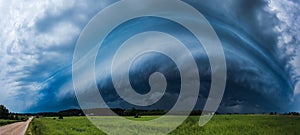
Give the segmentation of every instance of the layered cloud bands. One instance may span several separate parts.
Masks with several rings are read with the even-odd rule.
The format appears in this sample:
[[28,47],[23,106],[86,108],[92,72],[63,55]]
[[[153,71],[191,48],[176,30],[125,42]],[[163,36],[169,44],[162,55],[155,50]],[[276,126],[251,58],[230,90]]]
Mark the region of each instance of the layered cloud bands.
[[[231,0],[220,1],[216,0],[205,0],[201,1],[185,0],[191,5],[203,13],[215,30],[221,41],[224,49],[227,65],[227,83],[224,97],[219,108],[219,112],[250,112],[287,111],[300,109],[296,104],[300,102],[295,98],[299,96],[298,79],[300,74],[298,48],[300,38],[296,22],[299,22],[299,5],[294,1],[285,2],[256,0],[249,1]],[[1,18],[6,21],[1,21],[0,45],[0,83],[1,87],[0,104],[6,104],[12,111],[23,112],[54,111],[65,109],[79,107],[73,90],[71,68],[73,51],[80,32],[92,17],[99,11],[115,1],[76,1],[68,3],[49,1],[39,2],[31,1],[21,3],[17,1],[6,2],[0,1]],[[112,57],[119,46],[130,37],[141,32],[150,31],[160,31],[170,34],[185,43],[193,55],[199,68],[201,80],[201,87],[196,109],[201,109],[206,101],[211,81],[211,71],[209,63],[204,49],[190,32],[180,25],[169,20],[153,17],[143,17],[131,20],[119,26],[110,33],[99,50],[96,62],[96,78],[99,90],[109,106],[127,108],[133,106],[120,98],[115,91],[111,80],[110,69]],[[162,54],[150,53],[139,57],[134,61],[130,71],[130,80],[133,88],[140,93],[145,93],[150,89],[148,80],[151,73],[159,71],[165,75],[168,83],[166,93],[160,101],[148,107],[168,109],[174,104],[180,91],[180,77],[178,69],[172,60]],[[82,85],[85,89],[80,90],[82,94],[86,94],[90,99],[97,98],[89,94],[91,78],[82,70]],[[187,64],[191,61],[182,55],[180,64]],[[91,103],[89,107],[101,107],[101,105]],[[163,39],[152,43],[162,43]],[[127,48],[129,53],[134,48]],[[139,5],[132,5],[131,9]],[[90,58],[88,53],[86,58]]]

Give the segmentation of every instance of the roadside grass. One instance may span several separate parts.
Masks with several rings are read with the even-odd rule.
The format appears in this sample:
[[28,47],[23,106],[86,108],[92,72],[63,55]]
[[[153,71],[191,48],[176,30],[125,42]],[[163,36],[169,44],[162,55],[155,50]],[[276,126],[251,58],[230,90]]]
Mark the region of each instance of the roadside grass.
[[85,117],[64,117],[64,119],[59,119],[56,117],[46,117],[44,118],[34,118],[31,123],[29,131],[27,132],[28,134],[37,135],[106,135],[96,127]]
[[11,124],[16,122],[20,122],[20,120],[8,120],[0,119],[0,126],[5,126],[3,125]]
[[[202,127],[198,125],[199,116],[191,116],[182,124],[169,134],[174,135],[180,135],[184,134],[193,135],[199,134],[210,135],[218,134],[227,135],[255,135],[259,134],[266,135],[272,134],[273,135],[285,135],[283,134],[293,135],[300,134],[300,117],[292,116],[286,116],[276,115],[272,116],[268,115],[215,115],[209,123]],[[105,134],[96,127],[85,117],[65,117],[61,120],[57,118],[51,117],[46,117],[44,118],[35,118],[30,125],[30,130],[32,135],[103,135]],[[145,121],[157,118],[158,116],[142,116],[142,118],[135,119],[132,117],[125,117],[131,120]],[[101,123],[106,125],[106,122]],[[154,125],[157,126],[162,126],[160,125]]]

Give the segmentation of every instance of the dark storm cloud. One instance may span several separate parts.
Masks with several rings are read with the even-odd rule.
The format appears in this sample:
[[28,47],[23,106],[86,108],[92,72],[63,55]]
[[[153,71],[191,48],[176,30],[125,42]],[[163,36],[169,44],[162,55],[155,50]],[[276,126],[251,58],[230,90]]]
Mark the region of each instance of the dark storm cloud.
[[[297,78],[297,74],[294,73],[295,67],[289,64],[289,60],[293,58],[296,54],[283,54],[278,46],[280,34],[273,29],[283,22],[275,15],[267,11],[268,5],[268,1],[262,0],[222,0],[185,0],[205,15],[217,33],[223,45],[226,58],[228,74],[226,89],[219,111],[224,112],[253,112],[286,111],[290,109],[294,90],[294,86],[297,81],[292,76]],[[13,75],[22,71],[25,75],[17,78],[18,86],[23,87],[24,91],[19,93],[15,94],[14,99],[22,97],[26,100],[30,100],[26,94],[31,93],[30,96],[36,97],[33,103],[24,108],[27,112],[46,111],[55,111],[63,109],[79,107],[76,99],[72,83],[71,66],[71,60],[74,47],[80,31],[89,20],[99,11],[104,7],[116,1],[91,1],[87,2],[79,2],[57,13],[47,12],[36,21],[33,28],[35,35],[46,34],[52,35],[63,32],[52,30],[60,27],[59,23],[65,23],[61,25],[64,31],[77,28],[79,31],[75,31],[70,40],[64,41],[49,40],[53,46],[38,46],[34,52],[29,51],[29,53],[37,54],[36,58],[39,62],[23,67],[16,71],[11,71],[7,73]],[[96,74],[98,87],[102,95],[110,107],[119,107],[128,108],[132,106],[120,98],[114,90],[109,72],[110,71],[111,57],[120,44],[133,35],[145,31],[154,30],[168,33],[191,46],[188,46],[196,60],[200,71],[201,83],[200,93],[196,108],[201,110],[206,100],[210,86],[210,69],[207,57],[204,50],[192,35],[184,28],[173,22],[158,18],[145,17],[133,20],[120,26],[111,33],[107,38],[99,52],[97,59]],[[131,69],[131,82],[138,92],[146,93],[149,88],[148,79],[150,74],[155,71],[159,71],[165,74],[168,81],[167,92],[159,102],[149,107],[152,108],[170,108],[177,99],[178,94],[180,90],[180,78],[177,68],[171,60],[163,56],[152,54],[152,55],[141,57],[134,65]],[[82,71],[83,84],[86,88],[81,91],[90,99],[97,98],[94,94],[89,92],[90,84],[86,83],[91,79],[83,74],[87,71]],[[25,88],[24,85],[35,81],[34,92]],[[11,67],[20,65],[16,59],[8,63]],[[191,61],[182,56],[182,64],[186,64]],[[6,53],[13,54],[13,47]],[[57,39],[67,38],[67,34]],[[29,45],[32,42],[21,42]],[[38,42],[35,44],[43,44],[43,42]],[[73,27],[67,27],[69,23]],[[128,48],[128,53],[132,48]]]

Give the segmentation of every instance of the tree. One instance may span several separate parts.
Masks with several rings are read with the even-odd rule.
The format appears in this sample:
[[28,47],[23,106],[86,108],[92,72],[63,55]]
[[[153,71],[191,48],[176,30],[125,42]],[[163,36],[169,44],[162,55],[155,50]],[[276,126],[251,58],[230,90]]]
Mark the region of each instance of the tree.
[[60,114],[58,119],[63,119],[63,116],[61,115]]
[[7,119],[9,116],[9,111],[4,105],[0,105],[0,119]]

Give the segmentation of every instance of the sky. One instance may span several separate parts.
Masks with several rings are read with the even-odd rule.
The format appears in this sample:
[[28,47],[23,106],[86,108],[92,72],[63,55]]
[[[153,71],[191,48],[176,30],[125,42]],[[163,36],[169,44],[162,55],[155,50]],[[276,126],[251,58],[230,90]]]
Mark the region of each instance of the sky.
[[[184,0],[202,13],[211,24],[219,37],[225,52],[227,67],[227,82],[224,96],[218,111],[223,112],[249,112],[254,113],[276,111],[282,112],[293,111],[300,111],[300,82],[298,82],[300,73],[300,50],[299,46],[300,40],[299,26],[297,22],[300,22],[300,1],[296,0],[251,0],[247,1],[233,0]],[[72,58],[77,39],[83,29],[98,12],[116,1],[112,0],[76,0],[65,1],[61,0],[49,0],[37,1],[33,0],[23,1],[12,0],[8,1],[0,0],[0,7],[0,87],[0,104],[4,104],[11,112],[31,112],[56,111],[79,107],[77,101],[72,83]],[[192,35],[181,26],[168,20],[152,17],[145,17],[131,20],[119,26],[111,32],[105,40],[96,60],[96,77],[98,88],[110,107],[128,108],[132,106],[121,99],[115,92],[108,72],[112,55],[120,44],[133,35],[137,33],[153,30],[169,33],[178,38],[183,42],[197,45],[198,43]],[[155,71],[160,71],[166,76],[168,83],[166,94],[159,102],[150,107],[155,108],[170,108],[178,96],[180,83],[179,74],[175,64],[167,57],[157,54],[148,54],[135,61],[131,70],[131,79],[133,87],[143,94],[148,87],[147,78]],[[190,46],[190,49],[197,62],[200,71],[201,85],[199,97],[195,109],[201,109],[206,100],[210,82],[210,70],[208,61],[203,48]],[[90,79],[83,70],[82,76],[85,88],[82,93],[88,94],[89,88],[88,83]],[[189,63],[188,59],[182,56],[182,64]],[[129,53],[134,48],[127,48]],[[132,5],[131,9],[140,5]]]

